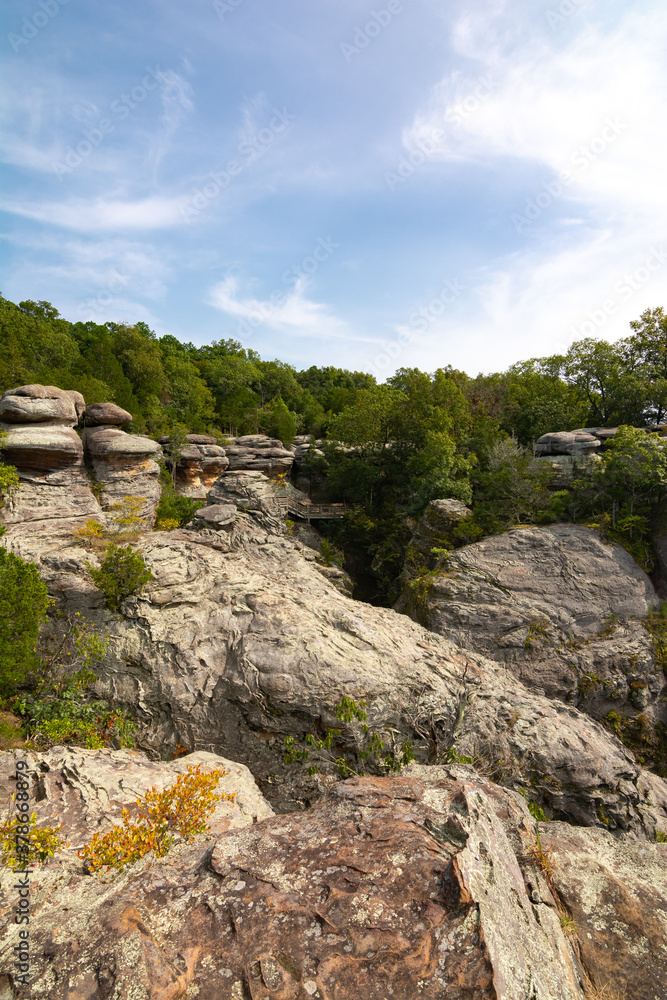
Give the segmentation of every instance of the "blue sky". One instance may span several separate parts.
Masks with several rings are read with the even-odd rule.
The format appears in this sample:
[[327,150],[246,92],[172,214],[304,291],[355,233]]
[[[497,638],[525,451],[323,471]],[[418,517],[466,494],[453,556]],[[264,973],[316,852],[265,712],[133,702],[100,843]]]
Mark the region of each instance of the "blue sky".
[[11,299],[49,299],[68,320],[147,322],[156,332],[199,344],[230,336],[261,353],[301,366],[333,364],[372,372],[381,380],[402,365],[431,370],[448,363],[472,373],[502,370],[517,360],[558,352],[585,335],[617,340],[646,307],[667,306],[667,128],[667,8],[655,0],[377,0],[224,0],[85,2],[81,0],[8,0],[3,19],[3,294]]

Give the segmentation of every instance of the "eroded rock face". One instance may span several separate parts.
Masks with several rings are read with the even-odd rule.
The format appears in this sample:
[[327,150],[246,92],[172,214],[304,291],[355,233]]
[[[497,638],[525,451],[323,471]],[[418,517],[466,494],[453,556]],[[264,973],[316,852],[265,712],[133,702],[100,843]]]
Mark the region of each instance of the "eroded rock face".
[[8,435],[0,442],[4,457],[8,463],[16,466],[23,478],[34,476],[44,477],[53,472],[60,472],[65,469],[79,470],[83,464],[83,447],[80,437],[72,427],[54,424],[27,424],[23,425],[0,425],[0,429]]
[[260,472],[270,476],[290,472],[294,459],[294,453],[284,447],[283,442],[278,439],[271,439],[263,434],[237,436],[231,439],[231,444],[225,447],[226,453],[230,462],[229,467],[230,471],[243,470]]
[[225,505],[232,504],[252,518],[257,525],[275,534],[283,534],[285,530],[284,518],[269,479],[260,472],[241,470],[234,471],[230,469],[219,477],[213,485],[208,495],[208,502],[212,505],[220,504]]
[[593,454],[602,444],[596,435],[583,431],[558,431],[542,435],[535,444],[535,451],[537,455],[560,455],[583,456]]
[[156,441],[141,435],[130,435],[115,427],[104,425],[96,427],[86,427],[83,435],[84,447],[91,456],[95,478],[102,486],[100,499],[102,508],[106,510],[128,496],[143,497],[146,501],[140,514],[147,528],[152,526],[161,492],[159,481],[159,466],[156,460],[161,454],[161,447]]
[[[234,505],[218,504],[201,508],[195,513],[194,524],[195,527],[202,527],[217,529],[231,524],[236,520],[237,512],[237,507]],[[201,521],[201,525],[196,523]]]
[[652,639],[641,621],[660,601],[649,578],[621,546],[604,543],[594,530],[574,525],[558,525],[547,528],[529,527],[516,529],[455,551],[417,607],[412,591],[407,588],[397,606],[420,618],[428,627],[467,649],[475,650],[505,665],[526,687],[563,699],[600,718],[612,711],[631,716],[641,713],[648,720],[667,721],[665,674],[655,660]]
[[[501,996],[506,1000],[583,1000],[586,977],[576,955],[576,942],[563,935],[555,899],[536,866],[527,861],[534,824],[519,797],[462,774],[435,767],[397,778],[355,779],[339,784],[307,813],[281,816],[175,849],[161,860],[147,858],[109,884],[53,865],[33,876],[31,938],[33,995],[48,995],[51,1000],[92,1000],[106,994],[122,1000],[178,1000],[195,992],[199,1000],[258,998],[368,1000],[456,997],[472,1000]],[[1,956],[8,963],[18,927],[10,928]]]
[[455,525],[472,517],[472,511],[460,501],[452,498],[447,499],[437,499],[430,502],[425,512],[416,525],[411,542],[412,547],[428,558],[432,549],[443,545],[443,536],[447,536]]
[[597,984],[621,986],[631,1000],[661,1000],[667,978],[667,843],[637,845],[618,840],[601,830],[581,830],[560,822],[541,826],[544,848],[553,852],[556,863],[554,878],[558,891],[574,922],[583,961],[593,973]]
[[[193,499],[205,499],[208,490],[212,487],[216,480],[230,465],[225,449],[217,444],[216,440],[212,435],[196,434],[187,434],[187,445],[180,450],[176,466],[175,487],[178,492]],[[170,439],[167,434],[159,439],[166,451],[169,468],[173,470],[173,461],[169,455],[169,445]]]
[[412,737],[423,756],[434,760],[453,742],[457,752],[485,759],[489,772],[524,789],[552,815],[587,825],[604,825],[652,839],[656,828],[667,830],[667,783],[643,771],[615,736],[572,707],[531,692],[499,664],[463,649],[391,610],[372,607],[342,596],[303,555],[302,546],[287,536],[268,532],[257,523],[257,511],[245,512],[239,507],[232,529],[162,532],[147,536],[137,545],[155,577],[140,595],[125,602],[123,619],[109,613],[75,554],[53,554],[40,562],[40,572],[67,607],[81,611],[111,637],[110,650],[100,669],[99,694],[132,708],[142,724],[141,745],[158,753],[178,744],[213,751],[248,764],[269,799],[281,809],[301,807],[306,796],[301,777],[284,768],[282,738],[336,725],[334,709],[343,695],[366,701],[371,725],[381,728],[385,723]]

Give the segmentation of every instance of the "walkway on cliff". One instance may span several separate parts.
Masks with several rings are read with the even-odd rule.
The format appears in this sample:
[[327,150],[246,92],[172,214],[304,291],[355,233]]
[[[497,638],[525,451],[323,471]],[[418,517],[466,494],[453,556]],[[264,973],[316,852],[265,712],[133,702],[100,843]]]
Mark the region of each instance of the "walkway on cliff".
[[342,503],[330,504],[319,504],[308,501],[302,501],[286,496],[277,496],[276,500],[285,513],[295,516],[308,521],[314,520],[342,518],[347,511],[352,509],[354,505]]

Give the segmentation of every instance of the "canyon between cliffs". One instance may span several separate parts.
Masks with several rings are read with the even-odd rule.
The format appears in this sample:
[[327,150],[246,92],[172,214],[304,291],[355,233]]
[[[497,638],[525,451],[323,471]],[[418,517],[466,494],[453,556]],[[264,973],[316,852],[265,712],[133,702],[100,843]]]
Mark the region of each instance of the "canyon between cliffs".
[[[261,470],[225,467],[224,455],[200,452],[217,476],[196,480],[208,504],[184,529],[149,532],[159,493],[156,442],[120,430],[128,416],[101,409],[77,435],[84,401],[53,387],[28,386],[6,393],[0,406],[5,455],[18,469],[22,482],[3,510],[4,547],[36,565],[59,609],[80,613],[110,640],[95,693],[131,710],[138,724],[137,751],[55,747],[46,753],[16,750],[1,753],[3,809],[8,807],[17,758],[28,761],[38,822],[62,821],[69,846],[31,876],[32,985],[26,991],[13,980],[14,876],[3,874],[0,998],[43,997],[58,1000],[306,1000],[412,1000],[419,997],[561,1000],[599,996],[612,986],[629,1000],[663,1000],[667,974],[667,783],[601,722],[611,711],[649,727],[665,725],[665,676],[642,621],[660,601],[653,584],[623,548],[605,543],[592,529],[571,525],[518,528],[458,550],[433,573],[427,592],[407,588],[393,611],[348,598],[309,548],[289,533],[272,482]],[[87,875],[75,853],[96,832],[107,830],[147,787],[168,785],[191,762],[228,769],[222,783],[238,797],[216,809],[210,832],[158,859],[151,855],[114,878]],[[395,776],[363,775],[340,781],[283,765],[283,740],[336,725],[335,707],[343,695],[365,703],[371,728],[413,741],[418,761]],[[129,495],[145,497],[145,531],[135,542],[154,578],[116,614],[108,610],[88,571],[97,559],[73,535],[90,518],[105,526],[112,502]],[[426,545],[440,501],[432,503],[414,542]],[[204,467],[190,454],[188,489]]]

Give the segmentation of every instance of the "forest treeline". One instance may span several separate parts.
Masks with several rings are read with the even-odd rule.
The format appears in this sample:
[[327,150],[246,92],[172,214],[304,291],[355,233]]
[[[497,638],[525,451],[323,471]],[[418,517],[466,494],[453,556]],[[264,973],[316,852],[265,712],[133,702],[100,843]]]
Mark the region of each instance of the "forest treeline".
[[[233,339],[222,339],[203,346],[180,342],[172,336],[157,337],[144,322],[135,324],[67,322],[49,302],[23,301],[17,305],[0,296],[0,392],[17,385],[35,382],[80,390],[88,402],[112,401],[133,413],[135,430],[151,434],[167,433],[174,422],[198,433],[214,428],[228,434],[277,433],[280,423],[285,437],[295,434],[331,435],[333,420],[365,396],[383,396],[373,375],[330,366],[298,369],[280,360],[265,360]],[[505,372],[472,376],[448,367],[427,376],[415,369],[402,369],[386,383],[389,389],[404,394],[406,403],[457,410],[451,429],[460,436],[466,426],[488,425],[489,430],[509,433],[525,446],[547,431],[589,426],[657,424],[667,418],[667,319],[661,308],[647,310],[631,325],[633,334],[614,343],[588,338],[574,343],[566,354],[532,359],[512,365]]]
[[643,436],[619,436],[615,463],[606,458],[594,473],[556,492],[544,464],[532,460],[532,443],[545,432],[595,426],[646,426],[667,421],[667,314],[660,308],[648,309],[630,325],[632,333],[614,343],[589,338],[574,342],[566,354],[526,360],[502,372],[472,376],[448,366],[429,373],[406,367],[380,385],[371,374],[330,366],[299,369],[279,360],[265,360],[233,339],[222,339],[201,347],[156,334],[145,324],[67,322],[48,301],[13,303],[0,297],[0,390],[33,382],[80,390],[88,403],[113,401],[133,414],[132,431],[155,435],[207,431],[227,435],[262,432],[290,443],[297,433],[324,439],[324,453],[306,461],[304,472],[324,498],[356,504],[350,516],[323,529],[348,555],[347,565],[370,581],[364,596],[385,602],[395,598],[413,521],[433,498],[453,497],[473,506],[474,517],[450,543],[459,545],[518,523],[601,518],[650,567],[650,526],[667,480],[662,446],[638,444]]

